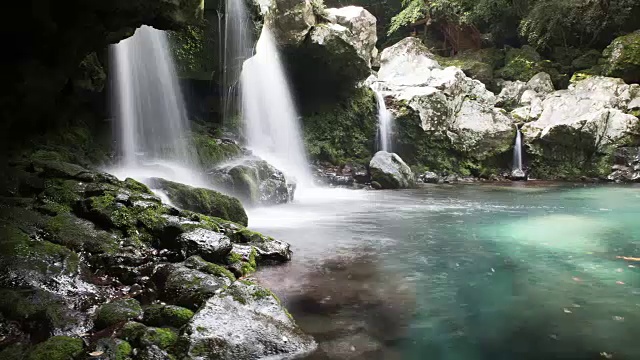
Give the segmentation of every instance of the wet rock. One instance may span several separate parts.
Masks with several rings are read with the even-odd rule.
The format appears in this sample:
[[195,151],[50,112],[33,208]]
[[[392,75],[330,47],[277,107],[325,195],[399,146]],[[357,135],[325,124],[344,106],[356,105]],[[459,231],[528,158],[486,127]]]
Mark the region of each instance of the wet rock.
[[104,304],[98,309],[95,324],[96,328],[100,329],[108,327],[119,323],[123,323],[129,320],[137,318],[142,316],[143,311],[138,301],[134,299],[123,299]]
[[223,260],[227,254],[231,251],[231,240],[224,234],[200,228],[182,234],[178,237],[177,241],[180,245],[184,257],[188,257],[192,255],[199,255],[205,260],[213,262]]
[[427,183],[436,184],[440,182],[440,178],[436,173],[429,171],[426,172],[419,176],[419,181],[423,183]]
[[257,285],[243,282],[236,282],[219,295],[206,302],[187,326],[183,336],[188,343],[188,359],[212,358],[221,359],[277,358],[291,358],[305,354],[315,350],[316,345],[312,338],[301,332],[273,294]]
[[216,217],[235,222],[246,226],[248,222],[246,213],[239,200],[212,190],[201,188],[196,188],[186,185],[173,182],[159,178],[151,178],[149,181],[150,186],[155,189],[163,190],[171,201],[177,206],[184,209],[207,215]]
[[179,328],[188,323],[194,314],[191,310],[181,307],[173,305],[154,304],[146,308],[144,312],[144,323],[148,325],[157,327],[168,326],[175,328]]
[[316,22],[313,6],[311,0],[298,1],[300,0],[263,0],[258,2],[260,6],[260,12],[264,15],[265,25],[271,29],[278,44],[282,46],[287,45],[300,45]]
[[510,175],[510,179],[516,181],[527,180],[527,176],[525,172],[523,170],[519,169],[513,169]]
[[245,203],[255,205],[259,204],[264,205],[273,205],[287,203],[294,199],[296,184],[292,178],[288,178],[284,173],[265,161],[256,157],[247,157],[227,165],[224,165],[209,172],[210,177],[215,185],[220,187],[237,197]]
[[102,360],[122,360],[126,359],[130,357],[133,349],[129,343],[123,340],[115,338],[104,338],[97,341],[93,351],[91,353],[100,355],[91,356],[91,359]]
[[229,278],[215,276],[196,270],[188,268],[182,264],[169,264],[164,265],[157,269],[153,276],[154,282],[160,291],[161,298],[174,304],[194,310],[199,308],[207,299],[214,295],[217,291],[230,284]]
[[162,360],[171,359],[171,356],[167,352],[163,350],[158,346],[152,345],[153,346],[148,346],[139,351],[138,356],[137,354],[137,359],[144,360]]
[[640,82],[640,30],[617,38],[603,51],[604,61],[602,67],[602,75],[621,78],[628,83],[636,83]]
[[411,170],[398,155],[391,153],[380,151],[374,156],[369,165],[372,181],[376,181],[384,189],[397,189],[408,188],[414,186],[414,181],[413,174]]
[[235,275],[221,265],[208,262],[204,260],[198,256],[192,256],[185,261],[184,265],[192,269],[218,277],[226,277],[232,282],[236,280]]

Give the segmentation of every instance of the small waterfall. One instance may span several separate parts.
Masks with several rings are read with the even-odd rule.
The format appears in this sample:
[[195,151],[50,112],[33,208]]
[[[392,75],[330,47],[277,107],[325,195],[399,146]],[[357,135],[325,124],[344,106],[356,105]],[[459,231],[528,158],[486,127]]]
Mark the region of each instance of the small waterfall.
[[522,171],[522,140],[521,133],[518,127],[516,125],[517,132],[514,149],[513,158],[513,170],[516,171],[514,170]]
[[392,113],[387,109],[384,97],[381,92],[377,91],[376,89],[372,89],[374,92],[377,100],[378,114],[377,148],[378,151],[383,150],[381,151],[392,152],[391,141],[391,135],[393,123],[394,118]]
[[294,103],[272,34],[266,26],[264,26],[256,47],[256,54],[245,62],[242,70],[241,79],[243,114],[248,145],[255,153],[286,173],[295,177],[299,184],[312,184],[311,177]]
[[253,56],[254,38],[252,31],[253,23],[249,17],[245,2],[241,0],[234,1],[226,1],[224,13],[224,39],[223,43],[224,49],[222,63],[222,86],[221,93],[223,97],[222,102],[222,110],[223,122],[226,126],[231,123],[232,118],[238,114],[237,111],[241,108],[237,100],[240,94],[237,93],[239,79],[244,61]]
[[116,176],[140,178],[147,176],[160,176],[169,179],[189,183],[195,183],[192,169],[196,168],[196,161],[188,139],[189,123],[173,60],[170,53],[166,33],[144,25],[131,37],[111,47],[112,64],[115,81],[113,89],[113,104],[118,130],[116,138],[122,158],[118,168],[111,170]]

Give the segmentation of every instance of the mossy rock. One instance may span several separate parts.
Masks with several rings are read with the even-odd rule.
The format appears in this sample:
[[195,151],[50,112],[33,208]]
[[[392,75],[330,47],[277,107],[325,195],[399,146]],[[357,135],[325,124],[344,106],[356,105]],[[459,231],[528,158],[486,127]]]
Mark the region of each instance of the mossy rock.
[[436,58],[440,64],[446,67],[451,66],[459,68],[468,76],[480,81],[489,87],[494,87],[494,70],[504,65],[505,55],[503,51],[493,48],[487,48],[474,51],[467,51],[457,54],[452,57],[447,57],[437,56]]
[[160,294],[160,298],[165,301],[169,301],[174,304],[194,310],[197,310],[206,300],[215,295],[218,290],[232,283],[227,277],[215,276],[204,272],[189,268],[183,264],[171,264],[162,266],[154,273],[153,280],[157,288],[161,289]]
[[133,352],[133,349],[130,343],[121,339],[115,338],[105,338],[98,340],[95,347],[95,351],[103,353],[97,359],[114,360],[130,360]]
[[375,151],[375,142],[377,130],[377,107],[375,95],[370,88],[360,87],[350,91],[346,96],[337,101],[332,100],[328,102],[304,109],[302,119],[305,144],[311,159],[325,161],[337,165],[346,163],[367,164]]
[[26,359],[28,351],[28,346],[20,343],[14,344],[7,347],[0,351],[0,359],[7,360],[22,360]]
[[121,238],[114,234],[96,228],[91,222],[79,218],[69,213],[62,213],[49,219],[46,228],[49,233],[51,241],[76,251],[86,251],[92,254],[101,253],[114,253],[119,250]]
[[165,191],[169,199],[177,206],[184,209],[238,223],[246,226],[248,223],[248,217],[242,205],[238,199],[225,195],[210,189],[198,188],[158,178],[151,178],[150,182],[152,186]]
[[640,29],[632,33],[616,38],[603,52],[604,61],[602,63],[602,75],[606,76],[622,78],[627,83],[640,83]]
[[147,346],[154,345],[158,347],[163,350],[168,350],[175,346],[178,340],[178,335],[176,331],[172,329],[168,328],[157,328],[151,327],[146,329],[145,333],[140,337],[139,341],[142,346]]
[[601,52],[596,50],[592,49],[587,51],[578,57],[573,60],[571,64],[572,68],[576,70],[583,70],[591,68],[597,65],[599,60],[602,56]]
[[187,324],[194,314],[192,310],[174,305],[167,305],[155,304],[146,308],[144,312],[144,323],[150,326],[154,326],[158,327],[167,326],[179,328]]
[[140,317],[143,313],[143,311],[138,301],[134,299],[121,299],[103,305],[98,309],[95,324],[96,328],[101,329],[129,320]]
[[202,166],[205,169],[209,169],[229,160],[242,155],[243,151],[241,147],[234,142],[218,139],[206,133],[194,132],[192,137],[192,141],[197,153]]
[[184,264],[188,267],[205,273],[219,277],[226,277],[232,282],[236,280],[235,276],[228,270],[223,266],[203,260],[200,256],[192,256],[186,260]]
[[510,48],[506,49],[505,66],[496,72],[496,76],[507,80],[527,82],[530,79],[537,73],[543,71],[539,64],[542,59],[540,55],[531,47],[526,45],[519,49],[515,48]]
[[28,356],[26,360],[70,360],[81,354],[83,350],[83,342],[81,339],[64,336],[54,336],[46,341],[35,346]]

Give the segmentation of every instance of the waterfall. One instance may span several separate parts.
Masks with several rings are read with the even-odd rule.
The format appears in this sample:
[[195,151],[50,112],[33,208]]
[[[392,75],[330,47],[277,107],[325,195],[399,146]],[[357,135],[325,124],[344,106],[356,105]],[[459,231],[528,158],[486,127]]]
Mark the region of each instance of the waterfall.
[[242,107],[248,146],[257,155],[263,158],[287,174],[295,177],[299,184],[312,184],[311,178],[294,103],[273,37],[268,27],[264,26],[256,47],[256,54],[245,62],[241,73]]
[[224,48],[222,62],[222,83],[221,93],[223,97],[222,102],[222,109],[223,123],[226,125],[231,124],[233,117],[237,115],[240,105],[236,99],[240,96],[237,92],[238,87],[237,85],[242,69],[243,62],[253,55],[254,37],[252,32],[253,22],[249,17],[245,2],[241,0],[225,1],[224,28],[224,39],[223,44]]
[[374,92],[377,100],[378,114],[377,148],[380,152],[380,150],[388,152],[392,152],[391,143],[391,135],[393,122],[394,118],[392,113],[386,108],[384,97],[381,92],[377,91],[376,89],[372,89]]
[[187,115],[174,64],[168,46],[166,33],[147,26],[143,26],[131,37],[111,47],[111,64],[115,79],[113,90],[113,104],[118,130],[116,138],[121,157],[120,166],[112,171],[116,176],[140,178],[148,176],[159,176],[188,183],[194,183],[197,176],[193,175],[196,162],[188,138],[189,127]]
[[516,125],[517,132],[514,149],[513,158],[513,170],[516,171],[514,170],[522,171],[522,140],[521,133],[518,127]]

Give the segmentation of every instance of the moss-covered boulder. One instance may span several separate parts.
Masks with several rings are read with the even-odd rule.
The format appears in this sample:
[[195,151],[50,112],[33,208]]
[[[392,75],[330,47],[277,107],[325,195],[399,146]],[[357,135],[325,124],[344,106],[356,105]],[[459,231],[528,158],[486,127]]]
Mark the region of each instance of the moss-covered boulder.
[[169,326],[175,328],[179,328],[186,324],[193,317],[194,313],[189,309],[173,305],[154,304],[146,308],[144,312],[144,323],[150,326],[154,326],[158,327]]
[[245,226],[248,224],[248,218],[242,205],[238,199],[225,195],[210,189],[198,188],[158,178],[153,178],[148,181],[153,188],[159,189],[165,192],[169,199],[177,206],[181,208],[231,221],[236,222]]
[[264,25],[270,28],[277,43],[282,46],[289,45],[298,45],[304,40],[310,30],[316,23],[316,18],[312,2],[307,0],[303,1],[291,0],[270,0],[268,1],[260,2],[261,8],[261,12],[264,17]]
[[123,323],[129,320],[140,317],[143,313],[143,311],[138,301],[134,299],[122,299],[104,304],[98,309],[95,321],[96,328],[102,329],[119,323]]
[[68,360],[77,357],[83,350],[83,339],[64,336],[55,336],[42,343],[35,346],[28,356],[26,360]]
[[506,80],[519,81],[527,82],[534,75],[542,70],[540,66],[542,58],[538,52],[533,48],[527,45],[526,45],[521,48],[508,48],[506,51],[505,62],[505,66],[499,70],[496,75]]
[[197,228],[193,230],[182,234],[177,238],[177,242],[184,257],[187,257],[193,255],[198,255],[208,261],[222,261],[231,250],[232,246],[231,241],[227,236],[221,233],[201,228]]
[[100,360],[127,360],[131,359],[133,349],[129,342],[116,338],[102,338],[96,342],[94,350],[89,353],[97,354],[101,354],[96,356],[92,356],[92,358]]
[[602,64],[602,74],[606,76],[622,78],[627,83],[640,83],[640,30],[617,38],[603,51],[604,60]]
[[230,284],[230,280],[224,276],[216,276],[190,268],[182,264],[168,264],[160,267],[156,270],[153,276],[153,280],[157,288],[162,289],[160,296],[163,300],[194,310],[198,309],[206,300],[212,296],[219,290]]
[[465,51],[452,57],[446,57],[438,56],[437,59],[440,64],[444,66],[453,66],[461,69],[466,75],[483,83],[490,89],[495,88],[494,71],[504,65],[504,52],[498,49],[492,48],[487,48],[474,51]]
[[415,180],[411,170],[397,154],[389,153],[384,151],[380,151],[374,156],[369,165],[372,181],[376,181],[384,189],[400,189],[413,187],[415,184]]
[[241,156],[243,152],[242,148],[234,141],[226,139],[219,139],[207,133],[201,131],[193,133],[192,141],[198,156],[198,158],[203,169],[210,169],[228,160]]
[[273,205],[287,203],[293,200],[295,192],[296,186],[295,180],[287,177],[284,173],[265,161],[257,157],[251,156],[221,167],[209,171],[209,176],[211,180],[216,186],[237,197],[245,204],[254,205]]

